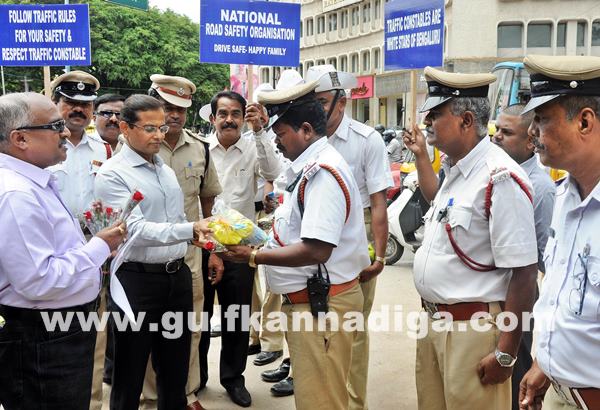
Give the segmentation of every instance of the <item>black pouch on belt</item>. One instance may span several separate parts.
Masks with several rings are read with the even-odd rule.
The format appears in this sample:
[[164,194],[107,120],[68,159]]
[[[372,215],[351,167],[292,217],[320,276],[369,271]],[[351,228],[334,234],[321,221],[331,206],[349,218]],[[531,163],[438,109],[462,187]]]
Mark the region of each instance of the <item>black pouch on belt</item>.
[[323,266],[326,272],[326,277],[323,276],[320,263],[318,266],[317,272],[307,280],[307,286],[308,296],[312,315],[317,318],[320,312],[324,313],[328,313],[328,299],[330,287],[330,283],[329,274],[324,264]]

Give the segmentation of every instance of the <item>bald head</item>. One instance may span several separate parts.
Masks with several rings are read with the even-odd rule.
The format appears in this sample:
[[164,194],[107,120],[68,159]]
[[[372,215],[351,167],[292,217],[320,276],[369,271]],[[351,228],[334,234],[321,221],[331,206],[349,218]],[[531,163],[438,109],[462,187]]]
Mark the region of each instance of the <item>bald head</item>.
[[9,155],[42,168],[48,167],[66,159],[65,138],[70,135],[68,130],[64,128],[64,123],[56,106],[49,98],[37,93],[13,93],[0,97],[0,144],[2,152]]

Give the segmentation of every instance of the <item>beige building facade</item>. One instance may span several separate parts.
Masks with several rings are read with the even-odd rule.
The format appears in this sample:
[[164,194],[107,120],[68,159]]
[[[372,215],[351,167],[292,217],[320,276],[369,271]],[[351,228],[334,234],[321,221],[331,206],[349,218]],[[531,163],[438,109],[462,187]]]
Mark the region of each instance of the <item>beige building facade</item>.
[[[448,71],[463,72],[490,71],[496,63],[503,61],[520,61],[527,54],[568,55],[600,55],[600,0],[445,0],[444,66]],[[410,75],[408,71],[385,71],[384,28],[386,0],[298,0],[301,4],[300,66],[296,68],[303,74],[311,65],[332,64],[341,70],[351,72],[359,77],[359,91],[346,110],[356,119],[373,125],[381,123],[388,127],[409,125],[406,113],[411,111],[409,94],[410,90]],[[260,82],[276,83],[282,67],[259,67]],[[417,107],[424,101],[425,84],[420,72],[418,78]],[[371,78],[374,89],[367,90]]]

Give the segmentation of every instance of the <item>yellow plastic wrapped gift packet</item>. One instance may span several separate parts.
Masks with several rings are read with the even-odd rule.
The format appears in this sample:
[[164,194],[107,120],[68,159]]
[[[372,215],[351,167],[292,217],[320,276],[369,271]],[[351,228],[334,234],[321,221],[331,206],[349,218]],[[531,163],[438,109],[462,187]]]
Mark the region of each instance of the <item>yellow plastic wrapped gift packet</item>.
[[208,226],[213,230],[212,237],[222,245],[262,245],[266,240],[268,236],[250,220],[237,211],[228,207],[221,201],[217,201],[213,209],[213,217]]

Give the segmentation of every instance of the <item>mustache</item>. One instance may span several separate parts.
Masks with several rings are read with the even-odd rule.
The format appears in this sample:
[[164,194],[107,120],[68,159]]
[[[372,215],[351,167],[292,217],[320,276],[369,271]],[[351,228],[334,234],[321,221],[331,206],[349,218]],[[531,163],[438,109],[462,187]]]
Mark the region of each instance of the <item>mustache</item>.
[[533,138],[532,142],[536,150],[545,150],[546,148],[546,146],[544,144],[540,143],[538,138]]
[[277,143],[276,148],[281,152],[285,151],[285,147],[283,145],[279,144],[278,145]]
[[236,129],[238,128],[237,124],[233,123],[226,123],[220,128],[225,129]]
[[87,116],[81,112],[75,111],[69,115],[69,118],[74,118],[78,117],[83,119],[87,119]]
[[119,124],[118,123],[113,121],[114,122],[110,122],[106,124],[105,128],[119,128]]

